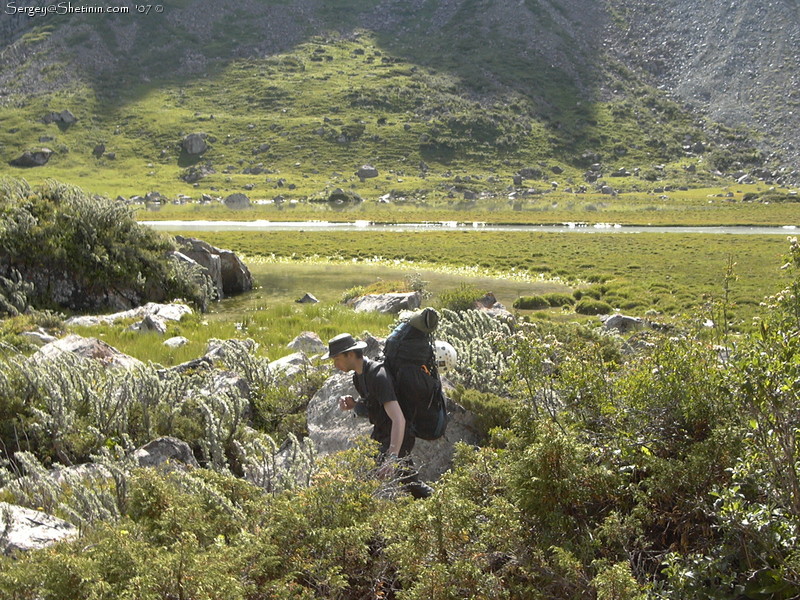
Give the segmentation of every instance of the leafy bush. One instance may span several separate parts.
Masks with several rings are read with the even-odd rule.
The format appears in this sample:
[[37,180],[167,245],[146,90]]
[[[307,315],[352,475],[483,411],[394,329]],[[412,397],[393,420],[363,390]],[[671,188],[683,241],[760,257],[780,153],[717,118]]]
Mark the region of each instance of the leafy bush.
[[[97,308],[113,304],[113,298],[118,295],[135,306],[150,300],[157,301],[184,298],[204,308],[209,300],[210,280],[195,269],[167,257],[176,248],[170,239],[135,221],[131,208],[122,203],[89,195],[77,188],[51,181],[35,190],[22,180],[5,179],[0,184],[0,271],[8,275],[16,269],[24,280],[33,283],[35,287],[24,290],[30,303],[38,307],[48,307],[54,303],[75,308]],[[59,290],[55,299],[53,289]]]
[[490,393],[482,393],[476,390],[467,389],[460,385],[452,395],[453,400],[474,414],[477,419],[477,424],[484,439],[488,439],[490,431],[496,428],[509,428],[513,422],[513,417],[518,404],[515,400]]
[[445,309],[457,312],[470,310],[475,308],[475,303],[486,293],[475,286],[468,284],[461,284],[458,288],[441,291],[438,298],[438,308]]
[[563,293],[548,293],[543,296],[548,303],[551,307],[560,307],[574,305],[576,300],[575,297],[569,294]]
[[601,300],[597,300],[590,298],[582,298],[575,304],[575,312],[580,314],[589,315],[602,315],[609,314],[613,311],[613,307],[609,304]]
[[515,309],[526,310],[536,310],[550,307],[551,305],[549,301],[542,296],[536,295],[534,296],[525,296],[518,298],[513,302],[513,306]]

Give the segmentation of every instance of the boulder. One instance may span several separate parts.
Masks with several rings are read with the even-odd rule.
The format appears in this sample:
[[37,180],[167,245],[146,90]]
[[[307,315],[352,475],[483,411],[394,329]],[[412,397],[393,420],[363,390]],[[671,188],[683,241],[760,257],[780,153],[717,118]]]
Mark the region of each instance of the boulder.
[[644,328],[646,324],[641,318],[626,316],[621,314],[607,315],[602,319],[605,329],[610,330],[615,330],[621,333],[625,333],[638,330]]
[[359,203],[363,202],[363,198],[356,192],[351,190],[344,190],[341,188],[335,188],[327,197],[327,202],[338,205],[349,203]]
[[39,511],[10,504],[0,501],[0,552],[6,555],[10,555],[14,553],[46,548],[54,543],[72,539],[78,536],[78,529],[67,522]]
[[41,149],[30,151],[25,151],[22,155],[15,159],[11,160],[8,164],[11,166],[29,168],[43,166],[48,162],[54,152],[48,148],[41,148]]
[[117,350],[105,342],[94,338],[85,338],[76,334],[71,334],[54,342],[48,343],[37,351],[33,356],[34,360],[41,361],[47,361],[52,360],[65,353],[71,353],[84,358],[97,360],[105,366],[126,368],[130,369],[143,366],[142,362]]
[[385,338],[378,338],[368,333],[362,336],[362,340],[368,345],[364,350],[364,355],[369,358],[375,359],[382,356],[385,343]]
[[175,349],[186,345],[190,342],[188,339],[182,336],[174,336],[164,341],[162,345]]
[[229,353],[246,352],[253,352],[257,346],[256,342],[250,338],[242,340],[238,339],[221,340],[212,338],[208,341],[207,350],[203,358],[207,359],[214,363],[226,357]]
[[206,142],[207,134],[203,133],[191,133],[184,137],[181,143],[182,148],[188,155],[199,155],[205,152],[208,146]]
[[316,297],[309,293],[305,293],[304,296],[294,301],[297,303],[318,303],[319,301]]
[[377,312],[389,314],[396,314],[403,310],[417,310],[421,305],[421,294],[418,292],[409,292],[407,293],[370,294],[351,299],[346,303],[357,312]]
[[49,334],[40,328],[38,330],[25,332],[21,333],[19,336],[37,345],[41,346],[58,340],[57,338]]
[[179,439],[172,437],[161,437],[150,442],[138,449],[133,453],[133,457],[137,462],[140,467],[159,467],[166,464],[179,463],[186,466],[197,467],[199,466],[189,445],[185,442]]
[[377,169],[370,165],[363,165],[357,170],[356,175],[362,180],[369,178],[373,178],[378,177],[379,173]]
[[163,304],[150,302],[142,306],[128,310],[107,315],[89,316],[82,316],[72,317],[66,320],[66,325],[81,326],[94,326],[102,324],[112,324],[118,320],[129,319],[143,319],[148,315],[168,321],[180,321],[183,316],[193,312],[189,306],[179,303]]
[[65,124],[68,125],[74,124],[78,119],[70,110],[66,109],[59,113],[59,121]]
[[327,346],[322,341],[317,333],[309,331],[304,331],[292,340],[287,346],[289,348],[296,351],[305,353],[307,355],[320,354],[326,352]]
[[234,193],[224,198],[223,203],[227,208],[235,210],[239,210],[246,209],[250,207],[250,200],[247,195],[240,193]]
[[251,290],[253,286],[252,276],[248,268],[235,253],[229,250],[221,249],[217,249],[220,260],[223,288],[224,293],[228,295],[237,294]]
[[175,239],[182,248],[182,255],[195,262],[205,269],[214,284],[217,291],[218,299],[225,298],[221,262],[218,249],[203,241],[195,238],[188,238],[181,236],[175,236]]
[[[323,455],[330,454],[352,447],[359,436],[369,436],[372,428],[367,419],[357,417],[353,411],[341,411],[338,407],[338,398],[343,395],[350,395],[359,398],[352,384],[352,375],[339,373],[328,379],[311,400],[307,409],[307,417],[309,434],[319,454]],[[452,466],[452,460],[455,442],[462,441],[469,444],[476,444],[480,441],[474,416],[451,401],[448,406],[450,421],[445,435],[438,440],[430,441],[418,439],[411,455],[422,479],[427,480],[436,480]]]
[[296,352],[269,363],[269,368],[271,373],[278,375],[284,378],[291,378],[308,369],[312,365],[303,352]]
[[138,325],[137,331],[142,332],[154,332],[160,335],[166,334],[167,330],[166,322],[162,317],[150,315],[146,315]]
[[66,109],[59,112],[53,111],[45,115],[42,120],[45,124],[56,123],[62,123],[68,126],[74,124],[78,119],[70,110]]

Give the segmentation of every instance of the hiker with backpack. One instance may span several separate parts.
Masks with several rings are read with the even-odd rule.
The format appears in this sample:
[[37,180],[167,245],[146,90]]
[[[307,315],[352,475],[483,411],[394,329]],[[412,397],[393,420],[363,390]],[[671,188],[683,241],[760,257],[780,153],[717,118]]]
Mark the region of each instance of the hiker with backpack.
[[371,438],[379,442],[380,451],[378,475],[384,479],[396,474],[407,491],[415,498],[428,498],[433,492],[432,488],[419,480],[409,455],[414,446],[416,438],[406,418],[395,391],[395,383],[384,363],[365,357],[363,353],[366,343],[356,340],[347,332],[330,339],[324,359],[333,359],[334,366],[340,371],[353,373],[353,383],[360,396],[358,402],[351,396],[341,396],[338,401],[340,410],[354,410],[358,416],[367,416],[373,427]]

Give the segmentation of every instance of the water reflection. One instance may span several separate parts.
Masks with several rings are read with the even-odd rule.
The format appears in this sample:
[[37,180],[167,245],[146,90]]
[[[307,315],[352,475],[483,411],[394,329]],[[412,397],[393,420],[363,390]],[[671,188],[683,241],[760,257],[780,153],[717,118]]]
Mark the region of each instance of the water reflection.
[[762,226],[693,227],[685,226],[631,226],[612,223],[587,223],[575,222],[556,225],[513,225],[489,224],[482,222],[463,222],[449,221],[439,222],[390,224],[365,221],[343,222],[315,221],[291,222],[282,222],[262,220],[246,221],[174,221],[141,221],[141,223],[161,231],[342,231],[346,232],[367,231],[407,232],[444,230],[463,231],[489,231],[571,233],[684,233],[724,234],[743,235],[785,235],[795,233],[799,227],[792,225],[768,227]]

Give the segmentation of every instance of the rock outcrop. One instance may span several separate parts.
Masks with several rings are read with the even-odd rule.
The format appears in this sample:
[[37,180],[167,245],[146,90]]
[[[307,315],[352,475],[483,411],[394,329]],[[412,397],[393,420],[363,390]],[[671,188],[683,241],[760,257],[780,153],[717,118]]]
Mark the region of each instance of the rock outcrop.
[[404,310],[415,310],[421,307],[421,294],[418,292],[403,293],[369,294],[352,299],[347,302],[347,305],[352,307],[356,312],[377,312],[391,314],[396,314]]
[[142,362],[117,350],[105,342],[95,338],[85,338],[76,334],[71,334],[63,338],[47,344],[38,350],[33,356],[35,360],[42,361],[53,360],[67,352],[85,358],[95,360],[107,367],[134,368],[144,366]]
[[19,552],[35,550],[44,548],[56,542],[67,540],[77,537],[78,529],[67,522],[42,512],[6,503],[0,501],[0,552],[9,555]]
[[8,164],[11,166],[28,168],[44,166],[49,160],[54,153],[50,148],[42,148],[37,150],[31,150],[23,152],[23,154],[16,158],[11,160]]
[[229,250],[217,248],[199,239],[176,236],[176,240],[181,248],[181,253],[201,266],[206,270],[217,290],[219,299],[232,295],[251,290],[253,286],[252,276],[248,268],[235,253]]

